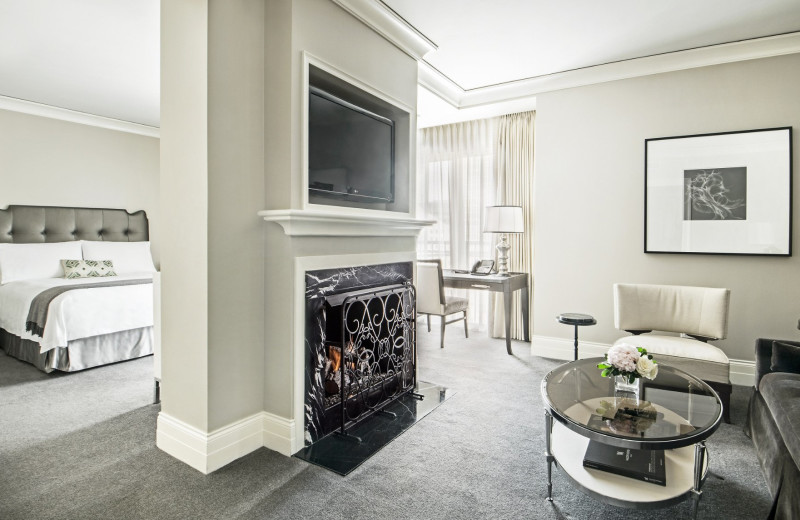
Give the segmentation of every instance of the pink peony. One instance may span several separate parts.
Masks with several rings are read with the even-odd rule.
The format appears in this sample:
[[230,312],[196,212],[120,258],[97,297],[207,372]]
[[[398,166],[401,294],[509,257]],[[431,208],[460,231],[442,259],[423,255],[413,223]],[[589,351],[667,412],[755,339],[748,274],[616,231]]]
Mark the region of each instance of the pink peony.
[[607,355],[607,362],[622,372],[635,372],[637,368],[637,363],[641,355],[636,347],[622,343],[610,348]]

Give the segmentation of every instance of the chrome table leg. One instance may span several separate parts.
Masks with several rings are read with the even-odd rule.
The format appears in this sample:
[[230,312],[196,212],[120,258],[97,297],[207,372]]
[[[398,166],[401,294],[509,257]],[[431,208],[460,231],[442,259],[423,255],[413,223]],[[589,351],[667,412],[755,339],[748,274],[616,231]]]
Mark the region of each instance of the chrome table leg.
[[545,452],[547,464],[547,500],[552,502],[552,466],[555,459],[551,452],[551,435],[553,423],[553,418],[549,411],[550,410],[545,410],[545,430],[546,450]]
[[692,497],[693,501],[692,510],[692,518],[696,520],[700,499],[702,494],[701,487],[702,485],[703,469],[706,453],[705,441],[701,441],[695,445],[695,457],[694,480],[694,485],[692,491]]

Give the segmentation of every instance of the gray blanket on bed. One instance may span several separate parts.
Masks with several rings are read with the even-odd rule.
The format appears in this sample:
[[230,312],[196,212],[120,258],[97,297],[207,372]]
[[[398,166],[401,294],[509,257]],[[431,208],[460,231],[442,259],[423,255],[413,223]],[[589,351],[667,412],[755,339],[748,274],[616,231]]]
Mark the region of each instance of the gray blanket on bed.
[[95,283],[87,283],[54,287],[45,290],[33,298],[26,321],[26,331],[43,338],[44,329],[46,324],[49,306],[53,299],[65,292],[78,289],[146,284],[152,283],[152,279],[130,279],[128,280],[116,280],[107,282]]

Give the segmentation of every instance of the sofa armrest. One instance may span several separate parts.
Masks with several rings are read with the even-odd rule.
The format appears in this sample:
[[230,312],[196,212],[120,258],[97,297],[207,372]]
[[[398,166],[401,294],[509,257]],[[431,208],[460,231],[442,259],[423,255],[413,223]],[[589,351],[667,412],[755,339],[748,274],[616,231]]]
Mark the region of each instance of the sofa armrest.
[[772,347],[773,341],[781,341],[779,342],[800,346],[800,342],[784,340],[779,340],[760,338],[756,340],[755,351],[755,360],[756,364],[755,383],[756,391],[758,388],[762,377],[767,374],[772,372],[771,368],[772,360]]

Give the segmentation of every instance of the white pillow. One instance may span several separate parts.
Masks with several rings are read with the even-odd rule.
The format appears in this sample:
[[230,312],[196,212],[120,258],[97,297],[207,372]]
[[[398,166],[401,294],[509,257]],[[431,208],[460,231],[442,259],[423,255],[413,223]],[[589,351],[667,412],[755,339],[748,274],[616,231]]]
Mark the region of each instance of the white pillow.
[[89,241],[82,241],[83,259],[88,260],[112,260],[116,275],[145,272],[156,273],[151,254],[149,241],[129,242]]
[[22,244],[0,244],[0,285],[15,281],[48,278],[55,278],[62,277],[64,273],[61,264],[60,260],[64,258],[82,258],[81,241]]

